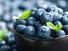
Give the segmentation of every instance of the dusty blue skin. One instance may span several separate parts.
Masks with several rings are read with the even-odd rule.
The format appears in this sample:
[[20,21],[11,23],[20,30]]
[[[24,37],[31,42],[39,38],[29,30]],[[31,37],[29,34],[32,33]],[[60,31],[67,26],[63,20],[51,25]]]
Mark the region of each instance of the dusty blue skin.
[[68,16],[66,15],[65,15],[60,19],[62,20],[60,20],[63,25],[68,25]]
[[32,26],[27,26],[23,31],[25,36],[31,37],[34,36],[35,32],[35,28]]
[[57,12],[55,12],[53,16],[53,21],[57,21],[61,19],[62,17],[62,15]]
[[50,37],[50,29],[46,26],[41,26],[38,31],[38,35],[37,36],[41,38],[46,38]]
[[20,33],[23,33],[23,30],[27,27],[24,25],[19,25],[16,27],[16,31]]
[[63,14],[63,9],[59,8],[58,7],[58,12],[59,14]]
[[45,10],[40,8],[40,9],[37,10],[34,15],[36,15],[34,17],[38,20],[39,20],[41,16],[45,13]]
[[64,25],[63,28],[63,29],[66,33],[67,35],[68,33],[68,25]]
[[39,27],[43,25],[39,22],[41,21],[36,21],[34,25],[34,26],[36,30],[37,32],[39,28]]
[[41,23],[43,24],[48,21],[52,22],[53,20],[53,18],[49,13],[45,12],[40,18]]
[[7,39],[7,44],[11,46],[17,44],[15,42],[15,38],[13,37],[11,37]]
[[0,41],[0,47],[6,44],[6,41]]
[[3,51],[10,51],[11,50],[10,46],[6,45],[4,45],[0,47],[0,50]]
[[56,33],[57,37],[62,37],[66,35],[64,34],[66,34],[64,30],[61,30]]
[[34,25],[35,21],[36,21],[34,17],[29,17],[26,22],[28,22],[25,24],[30,25]]
[[51,8],[47,7],[45,10],[45,11],[50,12],[51,10]]
[[61,22],[59,21],[55,21],[54,23],[55,25],[59,25],[63,26]]
[[15,22],[14,26],[16,29],[17,25],[22,24],[26,25],[26,20],[19,20]]

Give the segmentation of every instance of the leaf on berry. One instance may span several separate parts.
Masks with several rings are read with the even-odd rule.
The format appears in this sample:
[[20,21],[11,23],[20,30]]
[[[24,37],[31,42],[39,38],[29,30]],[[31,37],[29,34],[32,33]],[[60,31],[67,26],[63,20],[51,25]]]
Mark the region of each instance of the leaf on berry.
[[47,26],[51,29],[55,29],[55,25],[54,24],[50,22],[46,22]]
[[51,29],[57,32],[57,31],[61,30],[62,26],[60,25],[55,25],[51,22],[46,22],[47,26]]
[[19,19],[26,19],[30,16],[31,10],[25,10],[19,17]]

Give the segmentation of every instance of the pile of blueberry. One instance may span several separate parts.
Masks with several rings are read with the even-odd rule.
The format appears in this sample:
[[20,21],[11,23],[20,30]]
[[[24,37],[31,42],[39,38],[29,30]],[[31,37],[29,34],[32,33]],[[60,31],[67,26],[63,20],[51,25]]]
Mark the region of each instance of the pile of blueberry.
[[[2,37],[5,37],[3,39],[0,39],[0,51],[16,51],[16,42],[15,42],[15,39],[13,33],[10,31],[6,32],[2,35]],[[6,35],[4,36],[4,35]],[[1,32],[0,32],[1,33]],[[0,36],[1,36],[1,35]],[[1,38],[1,37],[0,38]]]
[[[12,19],[13,16],[17,16],[22,13],[23,10],[25,10],[33,8],[31,11],[31,13],[28,19],[22,20],[20,20],[16,21],[15,26],[16,31],[28,37],[33,37],[42,38],[46,39],[45,38],[55,37],[60,36],[58,37],[63,36],[67,34],[68,34],[68,24],[67,20],[68,20],[67,16],[68,12],[64,12],[63,14],[63,10],[61,8],[53,7],[48,7],[48,5],[53,5],[54,6],[56,5],[51,3],[51,2],[44,0],[40,0],[40,2],[38,2],[38,0],[33,1],[35,0],[9,0],[3,1],[5,0],[0,0],[0,51],[16,51],[16,44],[14,36],[14,32],[13,34],[12,29],[14,23]],[[46,26],[48,25],[44,24],[47,22],[49,21],[55,24],[59,24],[63,25],[62,29],[58,32],[53,31],[53,30]],[[3,37],[7,37],[3,39],[1,39],[2,35]],[[2,31],[3,28],[3,31],[8,30],[5,32],[2,32]],[[55,14],[56,12],[56,15],[55,16],[51,14]],[[45,5],[41,5],[45,3],[46,3]],[[61,15],[62,17],[63,18],[60,17]],[[36,8],[33,7],[38,7]]]
[[[25,5],[23,8],[23,5],[19,4],[24,1],[22,0],[18,0],[20,1],[16,0],[9,0],[3,1],[5,0],[0,0],[0,51],[17,51],[16,48],[16,44],[14,36],[14,33],[12,31],[13,23],[14,23],[12,19],[12,16],[17,15],[21,13],[23,13],[21,12],[25,9]],[[3,32],[6,30],[8,31],[7,32]],[[4,40],[3,37],[6,37]],[[1,39],[1,37],[2,37],[2,38]],[[4,29],[5,29],[5,30],[4,30]]]
[[[27,37],[32,37],[42,39],[54,38],[63,37],[68,34],[68,12],[67,11],[65,12],[60,8],[56,6],[49,6],[45,8],[41,7],[35,8],[32,9],[30,15],[29,13],[29,17],[25,18],[27,19],[17,19],[14,25],[16,31],[21,34]],[[21,17],[23,18],[23,16]]]
[[[3,1],[5,0],[0,0],[0,51],[16,51],[16,44],[14,36],[14,32],[13,34],[12,30],[14,22],[12,19],[13,16],[17,16],[22,13],[23,10],[29,9],[34,7],[38,7],[35,5],[34,5],[36,1],[39,2],[36,0],[37,1],[32,0],[31,2],[28,0],[9,0]],[[6,32],[2,32],[2,29],[5,29],[8,31]],[[2,36],[7,37],[5,39],[1,39]],[[41,6],[41,3],[37,4],[39,5],[40,4]],[[42,0],[42,2],[43,2],[43,1]],[[32,19],[32,18],[31,17],[31,19]],[[24,20],[24,22],[25,22],[25,21]],[[3,30],[3,31],[4,31],[5,30]]]

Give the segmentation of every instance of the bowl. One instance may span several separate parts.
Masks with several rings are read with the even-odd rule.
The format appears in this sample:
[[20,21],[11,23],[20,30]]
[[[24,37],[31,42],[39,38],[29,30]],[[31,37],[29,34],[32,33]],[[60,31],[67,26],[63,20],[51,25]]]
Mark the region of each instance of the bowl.
[[16,31],[14,27],[13,30],[14,34],[15,32],[15,37],[17,46],[17,50],[20,51],[68,51],[68,35],[64,36],[65,37],[52,38],[45,40],[44,38],[42,41],[42,39],[30,37],[31,38],[26,37],[23,35],[17,32]]

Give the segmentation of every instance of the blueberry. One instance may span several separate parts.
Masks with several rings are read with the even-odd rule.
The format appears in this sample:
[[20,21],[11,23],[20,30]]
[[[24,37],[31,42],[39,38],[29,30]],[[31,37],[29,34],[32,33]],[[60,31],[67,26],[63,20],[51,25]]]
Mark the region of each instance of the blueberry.
[[63,29],[66,33],[67,35],[68,33],[68,25],[64,25],[63,28]]
[[57,10],[57,6],[54,5],[50,6],[51,10],[51,11],[56,12]]
[[44,14],[45,12],[45,10],[43,9],[38,9],[36,13],[39,17],[40,16]]
[[22,24],[26,25],[26,20],[20,20],[18,21],[21,25]]
[[9,14],[5,14],[4,16],[3,14],[2,20],[7,22],[11,22],[12,20],[11,15]]
[[53,16],[53,21],[57,21],[61,19],[62,17],[62,15],[57,12],[55,12]]
[[67,11],[63,13],[65,14],[63,15],[68,15],[68,11]]
[[57,25],[63,26],[61,22],[59,21],[55,21],[54,24]]
[[48,13],[49,12],[51,11],[51,7],[50,9],[49,7],[45,9]]
[[32,8],[32,11],[37,11],[37,8]]
[[24,35],[30,37],[34,36],[35,32],[35,28],[32,26],[28,26],[24,29],[23,33],[24,31]]
[[27,27],[24,25],[19,25],[16,27],[16,31],[20,33],[23,33],[23,30]]
[[5,35],[7,38],[14,37],[14,36],[13,32],[9,31],[5,33]]
[[39,20],[41,16],[45,13],[45,10],[43,9],[39,9],[35,12],[35,16],[34,17],[38,20]]
[[4,41],[0,41],[0,47],[4,45],[6,45],[6,41],[2,40]]
[[59,14],[63,14],[63,9],[59,8],[58,7],[58,12]]
[[11,37],[7,39],[7,44],[11,46],[15,44],[16,44],[15,39],[14,37]]
[[58,6],[61,6],[59,7],[64,8],[66,11],[67,5],[67,4],[66,0],[60,0],[57,2]]
[[37,37],[38,36],[40,38],[46,38],[50,37],[50,29],[46,26],[41,26],[38,31]]
[[58,37],[57,36],[55,31],[51,30],[51,32],[50,36],[54,38]]
[[48,21],[52,22],[53,20],[53,16],[52,18],[51,14],[47,13],[43,13],[45,14],[41,16],[40,19],[41,23],[43,24]]
[[20,5],[17,7],[21,10],[26,10],[26,7],[21,5]]
[[8,23],[7,26],[8,30],[12,30],[13,26],[13,21],[12,23]]
[[63,25],[68,25],[68,16],[64,15],[60,20]]
[[15,29],[17,26],[17,25],[21,24],[26,25],[26,21],[24,20],[19,20],[15,22],[14,25]]
[[27,25],[34,25],[35,21],[36,21],[34,17],[29,17],[26,22],[27,22]]
[[30,15],[30,17],[35,17],[35,12],[37,11],[32,11]]
[[5,22],[1,21],[0,22],[0,29],[6,29],[7,25]]
[[37,31],[42,24],[41,25],[40,21],[36,21],[34,25],[34,26],[36,30]]
[[11,51],[11,49],[8,45],[4,45],[0,47],[0,51]]
[[12,51],[17,51],[16,46],[17,45],[12,45]]
[[57,37],[62,37],[66,35],[64,34],[66,34],[64,30],[61,30],[56,33]]

